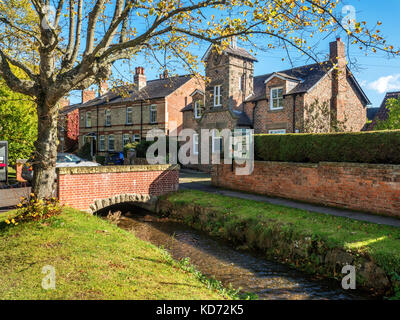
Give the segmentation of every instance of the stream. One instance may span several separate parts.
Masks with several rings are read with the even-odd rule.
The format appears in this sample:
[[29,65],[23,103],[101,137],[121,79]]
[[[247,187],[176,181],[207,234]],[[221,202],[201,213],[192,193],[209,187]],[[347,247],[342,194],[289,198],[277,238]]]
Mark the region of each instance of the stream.
[[142,209],[131,206],[111,208],[112,212],[119,210],[123,213],[119,221],[118,226],[135,234],[138,238],[152,243],[157,246],[161,246],[169,252],[174,259],[178,260],[188,257],[193,265],[204,274],[209,277],[214,277],[222,282],[225,287],[231,284],[235,288],[240,288],[245,292],[250,292],[256,294],[260,300],[352,300],[365,299],[365,297],[343,290],[338,281],[322,280],[279,263],[267,260],[260,254],[254,252],[238,250],[228,242],[210,236],[203,232],[194,229],[181,223],[169,221],[168,219],[161,219]]

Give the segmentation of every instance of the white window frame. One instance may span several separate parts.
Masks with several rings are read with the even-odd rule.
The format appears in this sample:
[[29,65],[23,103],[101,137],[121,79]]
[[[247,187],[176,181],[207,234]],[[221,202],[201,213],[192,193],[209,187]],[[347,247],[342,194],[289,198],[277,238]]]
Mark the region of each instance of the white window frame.
[[[270,109],[273,110],[282,110],[283,108],[283,87],[275,87],[270,89]],[[273,96],[273,92],[275,91],[279,92],[279,90],[282,90],[282,96],[280,99],[278,95],[277,94],[277,98],[274,99]],[[276,100],[281,102],[281,106],[279,107],[274,107],[273,104],[274,100]]]
[[199,102],[201,101],[195,101],[194,108],[194,117],[197,119],[201,118],[202,114],[201,113],[201,107],[199,106]]
[[199,153],[199,135],[197,134],[193,134],[193,153],[194,155],[198,155]]
[[[126,110],[126,124],[131,125],[129,124],[133,124],[133,108],[131,107],[127,107]],[[129,122],[129,114],[131,118]]]
[[271,134],[286,134],[286,129],[271,129],[273,130],[268,130],[268,133]]
[[100,135],[99,140],[99,151],[105,151],[105,137],[104,135]]
[[222,106],[221,99],[222,99],[221,94],[221,85],[217,85],[215,86],[214,87],[214,107],[218,107]]
[[105,126],[111,126],[111,109],[105,109]]
[[[115,151],[115,140],[114,135],[109,135],[108,138],[108,151]],[[110,147],[110,143],[111,139],[113,143],[113,147],[112,148]]]
[[122,145],[123,147],[127,144],[131,142],[130,139],[130,134],[123,134],[122,137]]
[[132,137],[132,142],[140,142],[141,138],[139,134],[133,134]]
[[[157,105],[151,105],[150,108],[150,123],[153,124],[157,123]],[[153,122],[152,118],[152,115],[154,111],[155,115],[155,119]]]
[[[212,133],[212,153],[220,153],[222,149],[222,137],[221,132],[217,130],[213,130]],[[219,140],[219,147],[220,148],[216,149],[216,145],[218,145],[214,142],[217,140]],[[218,132],[218,136],[217,134]]]
[[86,128],[88,128],[92,127],[91,118],[91,111],[87,111],[85,115],[85,124]]

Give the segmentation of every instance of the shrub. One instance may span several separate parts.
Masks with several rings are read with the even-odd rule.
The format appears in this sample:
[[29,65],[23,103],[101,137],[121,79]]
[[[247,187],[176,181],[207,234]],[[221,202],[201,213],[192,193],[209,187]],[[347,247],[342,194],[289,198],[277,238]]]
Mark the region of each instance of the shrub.
[[83,159],[87,160],[92,161],[91,151],[91,147],[90,143],[87,142],[78,150],[77,155],[78,156]]
[[96,155],[96,162],[102,165],[106,164],[105,163],[106,157],[104,156]]
[[139,143],[140,142],[133,142],[129,143],[125,145],[123,150],[124,156],[125,157],[127,157],[127,154],[128,150],[132,149],[136,149],[136,148]]
[[34,220],[35,221],[49,218],[55,215],[60,214],[62,210],[62,206],[56,198],[42,199],[38,199],[34,194],[30,194],[30,198],[22,198],[20,203],[17,205],[19,209],[17,211],[16,215],[11,218],[6,219],[5,221],[7,224],[16,225],[21,222]]
[[310,134],[265,135],[255,135],[254,141],[255,153],[255,159],[263,161],[271,161],[315,163],[324,162],[344,162],[400,164],[400,130],[395,130],[391,131],[382,131],[350,133]]

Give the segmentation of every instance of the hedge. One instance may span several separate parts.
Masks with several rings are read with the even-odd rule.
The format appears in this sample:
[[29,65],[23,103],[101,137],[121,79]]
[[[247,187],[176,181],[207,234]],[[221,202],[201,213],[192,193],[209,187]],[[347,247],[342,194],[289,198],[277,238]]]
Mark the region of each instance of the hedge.
[[347,133],[313,134],[259,135],[254,135],[255,160],[266,161],[297,162],[307,163],[336,162],[373,163],[396,164],[400,164],[400,130],[393,130],[391,131],[381,131],[367,132]]

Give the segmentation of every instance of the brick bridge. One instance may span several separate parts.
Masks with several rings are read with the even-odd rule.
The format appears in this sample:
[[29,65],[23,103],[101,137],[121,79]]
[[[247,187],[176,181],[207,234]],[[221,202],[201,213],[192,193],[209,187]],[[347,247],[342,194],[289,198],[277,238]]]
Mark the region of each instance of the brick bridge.
[[178,190],[179,182],[179,165],[133,165],[131,166],[110,166],[88,167],[62,168],[57,169],[58,175],[58,196],[62,204],[68,205],[74,208],[87,211],[92,213],[114,204],[130,202],[134,202],[145,207],[154,205],[158,196]]

